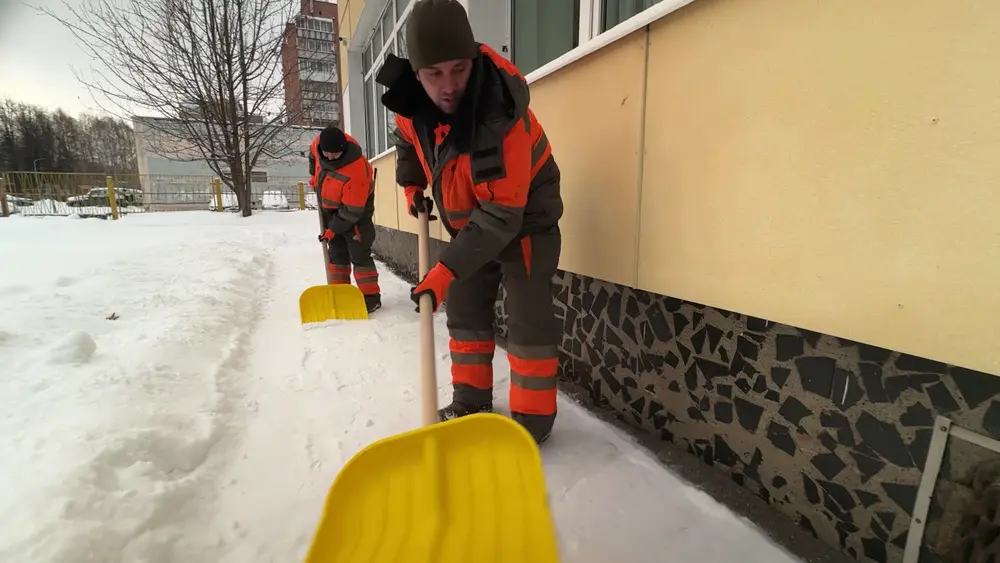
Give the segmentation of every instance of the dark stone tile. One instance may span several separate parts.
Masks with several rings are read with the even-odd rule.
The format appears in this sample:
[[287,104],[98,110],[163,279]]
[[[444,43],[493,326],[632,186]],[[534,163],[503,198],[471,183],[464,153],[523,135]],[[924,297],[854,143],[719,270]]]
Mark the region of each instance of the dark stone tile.
[[925,391],[929,397],[932,404],[939,413],[946,414],[959,410],[961,408],[944,383],[940,381],[925,388]]
[[673,331],[674,335],[680,336],[684,330],[690,323],[688,319],[683,314],[679,313],[673,313],[672,317],[673,321],[674,330]]
[[718,395],[722,397],[728,398],[732,398],[732,385],[724,384],[726,385],[719,385],[717,389]]
[[887,465],[881,460],[853,451],[849,453],[855,461],[855,465],[861,476],[861,483],[866,483]]
[[744,335],[740,335],[737,340],[737,350],[746,358],[753,361],[758,360],[759,352],[759,345],[754,341],[748,338]]
[[894,538],[891,544],[899,548],[900,549],[904,549],[905,547],[907,536],[907,532],[903,532],[903,533]]
[[704,416],[700,410],[696,406],[692,406],[687,409],[688,416],[691,420],[695,422],[707,422]]
[[933,429],[919,429],[915,431],[915,436],[908,446],[911,457],[916,467],[923,470],[927,457],[932,436],[933,436]]
[[927,407],[920,403],[916,403],[907,408],[900,418],[900,425],[910,427],[928,427],[933,426],[935,421],[932,412]]
[[698,354],[702,354],[706,353],[705,346],[707,339],[707,330],[704,328],[694,333],[691,337],[690,340],[693,345],[694,351]]
[[982,421],[982,428],[995,439],[1000,439],[1000,401],[994,399],[984,413]]
[[788,396],[784,401],[777,413],[780,415],[793,426],[798,426],[802,419],[813,414],[811,410],[800,401],[793,396]]
[[864,397],[864,389],[860,386],[854,373],[848,370],[837,368],[835,371],[833,388],[831,396],[838,407],[842,410],[846,410],[853,406]]
[[798,329],[799,332],[810,346],[815,349],[818,345],[823,334],[817,332],[805,329],[799,328]]
[[830,398],[832,390],[834,373],[836,369],[836,361],[831,358],[821,356],[799,357],[795,362],[802,386],[805,390],[824,398]]
[[663,300],[664,308],[669,312],[676,312],[680,310],[683,304],[682,300],[672,297],[664,297]]
[[714,406],[714,416],[717,421],[724,424],[731,424],[733,420],[733,403],[717,401]]
[[617,292],[611,295],[606,309],[606,313],[608,320],[612,325],[617,326],[621,325],[622,303],[622,294]]
[[817,468],[824,477],[831,480],[835,478],[846,467],[846,463],[834,452],[819,454],[812,457],[811,462],[813,466]]
[[684,378],[687,389],[693,391],[700,387],[699,382],[697,365],[692,362],[685,371]]
[[701,397],[701,399],[699,403],[699,407],[701,411],[706,412],[711,409],[710,400],[707,394]]
[[680,388],[679,384],[677,380],[671,380],[668,384],[668,389],[671,391],[676,392],[680,392]]
[[889,350],[875,346],[864,344],[863,343],[858,345],[859,358],[863,361],[881,364],[887,361],[891,356],[892,352]]
[[765,399],[774,402],[780,402],[781,397],[779,392],[774,390],[768,390],[765,394]]
[[729,445],[725,438],[718,434],[716,434],[714,438],[714,451],[715,461],[730,468],[735,467],[740,461],[739,457]]
[[709,344],[709,349],[711,353],[715,353],[719,348],[724,332],[724,331],[712,325],[708,325],[706,328]]
[[772,381],[779,390],[783,388],[791,373],[791,369],[776,367],[772,367],[770,371]]
[[885,388],[882,384],[882,367],[877,364],[873,364],[862,362],[858,364],[858,369],[861,374],[861,381],[864,385],[868,400],[874,403],[886,403],[890,402],[888,393],[886,393]]
[[677,349],[681,356],[682,361],[685,365],[689,362],[691,355],[691,350],[682,344],[677,342]]
[[811,533],[815,537],[819,537],[811,521],[804,515],[800,513],[798,523],[800,527]]
[[894,425],[881,421],[867,412],[862,412],[857,421],[856,428],[863,441],[878,453],[880,457],[900,467],[913,467],[913,463],[905,444],[897,429]]
[[784,487],[787,483],[786,479],[780,475],[776,475],[772,480],[772,487],[776,489],[780,489]]
[[818,487],[814,481],[804,473],[800,473],[803,481],[803,490],[806,496],[807,501],[814,505],[819,504],[821,500]]
[[764,411],[763,407],[737,396],[734,400],[738,421],[743,428],[752,434],[755,433],[760,422],[761,417]]
[[776,360],[782,362],[792,360],[804,354],[804,342],[801,336],[792,334],[778,334],[776,337]]
[[795,456],[796,445],[789,428],[779,423],[772,420],[769,424],[767,430],[767,438],[772,445],[791,456]]
[[825,493],[829,495],[846,514],[839,519],[849,522],[853,522],[853,519],[849,512],[857,506],[857,502],[846,487],[838,483],[820,480],[817,480],[818,484]]
[[912,511],[915,501],[917,490],[917,485],[886,482],[882,482],[880,485],[892,501],[909,516],[912,516]]
[[1000,377],[968,369],[951,366],[949,372],[959,392],[970,409],[974,409],[987,401],[1000,395]]
[[702,322],[704,319],[704,313],[699,311],[695,311],[692,316],[692,328],[697,329],[702,326]]
[[866,557],[878,563],[887,563],[887,558],[886,541],[879,538],[870,538],[866,537],[861,539],[863,552]]
[[767,381],[763,374],[759,374],[755,379],[753,387],[753,391],[758,394],[764,394],[767,390]]
[[748,395],[750,394],[751,386],[749,382],[745,379],[738,379],[734,384],[743,391],[743,393]]
[[884,380],[884,387],[889,400],[889,402],[897,402],[899,399],[902,392],[910,388],[910,378],[905,375],[898,375],[894,376],[890,376]]
[[875,494],[865,490],[861,489],[854,489],[855,494],[861,503],[865,508],[869,508],[880,502],[880,498]]
[[751,331],[758,332],[766,332],[774,324],[769,321],[757,317],[747,316],[747,329]]
[[825,411],[820,414],[820,424],[825,428],[833,428],[837,430],[837,439],[843,445],[850,447],[855,446],[855,440],[850,420],[841,413],[834,411]]
[[836,439],[827,431],[820,432],[819,439],[825,448],[831,451],[836,451],[839,445]]
[[724,364],[700,357],[695,357],[695,364],[704,376],[708,379],[714,379],[730,376],[730,367]]
[[941,362],[906,354],[900,354],[895,361],[896,368],[905,372],[922,372],[938,374],[947,374],[947,365]]
[[876,515],[879,519],[886,530],[891,532],[896,518],[896,512],[881,511],[877,511]]
[[665,360],[668,365],[673,368],[677,368],[680,364],[680,359],[672,350],[666,354]]

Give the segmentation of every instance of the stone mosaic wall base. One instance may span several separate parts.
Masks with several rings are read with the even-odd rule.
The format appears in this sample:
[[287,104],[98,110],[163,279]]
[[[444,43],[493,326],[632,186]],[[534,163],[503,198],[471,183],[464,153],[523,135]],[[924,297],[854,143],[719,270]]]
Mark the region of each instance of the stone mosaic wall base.
[[[560,379],[585,388],[593,405],[611,409],[633,426],[680,446],[764,499],[820,538],[862,561],[900,562],[936,415],[946,416],[965,428],[1000,439],[1000,377],[682,300],[641,291],[566,272],[558,272],[554,297],[564,326]],[[998,552],[1000,493],[996,455],[974,445],[950,444],[929,517],[921,563],[985,561]],[[416,270],[415,235],[380,228],[376,252],[394,266]],[[504,333],[503,299],[497,302],[498,332]]]

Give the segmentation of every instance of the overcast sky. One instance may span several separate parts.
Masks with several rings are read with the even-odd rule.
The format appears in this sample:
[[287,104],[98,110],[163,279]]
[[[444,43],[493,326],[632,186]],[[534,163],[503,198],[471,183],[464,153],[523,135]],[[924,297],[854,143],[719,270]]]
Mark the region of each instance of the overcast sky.
[[[44,6],[59,14],[67,13],[63,0],[0,0],[0,99],[7,98],[35,104],[50,110],[60,108],[74,116],[85,111],[101,112],[89,91],[74,75],[74,69],[88,77],[92,76],[93,62],[78,45],[71,32],[50,16],[37,12],[35,6]],[[67,4],[79,7],[83,0],[64,0]]]

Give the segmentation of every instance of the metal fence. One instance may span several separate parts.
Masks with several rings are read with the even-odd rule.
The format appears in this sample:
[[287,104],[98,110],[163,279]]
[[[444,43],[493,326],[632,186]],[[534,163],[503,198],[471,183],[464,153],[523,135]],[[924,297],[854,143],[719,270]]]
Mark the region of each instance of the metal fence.
[[[4,217],[10,214],[116,217],[120,214],[193,210],[236,211],[238,207],[235,193],[216,179],[208,176],[115,174],[24,172],[0,172],[0,211]],[[268,177],[265,181],[253,182],[251,190],[251,206],[255,209],[313,209],[317,206],[316,196],[306,183],[308,178]]]

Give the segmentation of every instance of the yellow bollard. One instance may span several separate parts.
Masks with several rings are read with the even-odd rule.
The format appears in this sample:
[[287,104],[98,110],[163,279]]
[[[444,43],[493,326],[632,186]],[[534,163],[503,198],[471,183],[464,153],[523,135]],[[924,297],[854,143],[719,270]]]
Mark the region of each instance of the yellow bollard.
[[300,210],[305,210],[306,208],[304,186],[303,182],[299,182],[297,186],[298,187],[299,207]]
[[221,181],[218,177],[213,180],[213,189],[216,201],[216,211],[221,212],[223,211],[223,202],[221,186]]
[[112,176],[108,175],[106,178],[106,183],[108,194],[108,199],[111,212],[111,216],[113,220],[118,220],[119,216],[117,201],[114,188],[114,180]]

